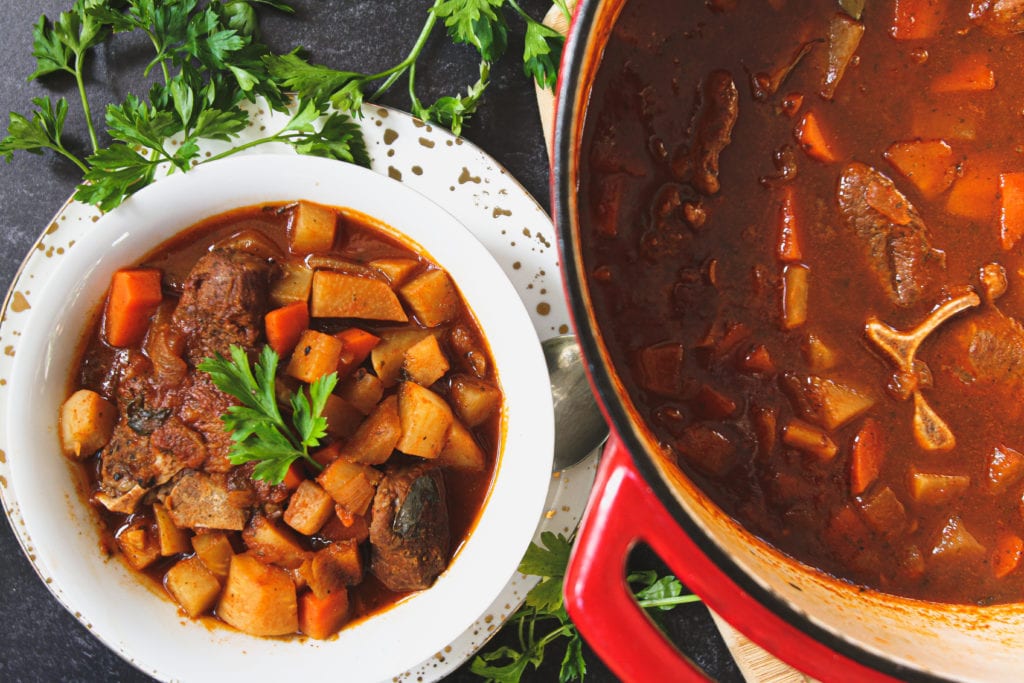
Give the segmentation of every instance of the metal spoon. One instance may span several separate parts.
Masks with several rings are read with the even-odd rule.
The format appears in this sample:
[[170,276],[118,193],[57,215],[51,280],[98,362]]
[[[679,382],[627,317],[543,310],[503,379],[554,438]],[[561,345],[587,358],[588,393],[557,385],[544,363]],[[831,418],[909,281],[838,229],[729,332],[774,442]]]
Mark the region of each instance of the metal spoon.
[[580,461],[605,441],[609,433],[609,429],[598,407],[586,377],[579,347],[574,336],[570,334],[547,339],[541,342],[549,372],[555,419],[555,444],[552,471],[557,472],[568,468]]

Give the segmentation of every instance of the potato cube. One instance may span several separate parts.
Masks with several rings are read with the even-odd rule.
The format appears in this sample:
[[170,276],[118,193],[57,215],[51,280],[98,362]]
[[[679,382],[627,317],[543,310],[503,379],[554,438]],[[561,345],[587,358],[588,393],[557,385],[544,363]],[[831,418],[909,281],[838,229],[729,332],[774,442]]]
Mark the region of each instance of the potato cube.
[[363,580],[364,568],[363,556],[356,541],[351,539],[332,543],[315,554],[310,565],[310,572],[307,578],[310,589],[320,598],[328,594],[359,583]]
[[60,413],[60,432],[63,451],[66,456],[80,458],[89,456],[107,444],[112,434],[117,414],[116,408],[96,392],[85,389],[77,391],[63,403]]
[[343,398],[331,393],[324,404],[323,415],[327,420],[327,433],[334,438],[347,438],[353,435],[363,421],[365,415],[353,405]]
[[196,555],[213,574],[222,580],[227,576],[229,565],[234,553],[231,543],[226,534],[222,532],[201,533],[192,537],[191,542]]
[[299,199],[288,228],[289,238],[289,247],[292,252],[298,254],[310,254],[330,251],[334,244],[337,226],[337,215],[335,211],[327,207]]
[[791,419],[782,429],[782,441],[788,446],[813,455],[824,461],[832,459],[838,452],[838,447],[832,439],[822,429],[796,419]]
[[159,544],[150,532],[149,528],[141,522],[137,522],[117,533],[116,540],[120,550],[130,566],[137,570],[143,569],[151,564],[160,557],[160,549]]
[[398,380],[407,350],[431,334],[429,331],[420,329],[407,329],[390,332],[386,332],[381,335],[381,341],[371,351],[371,366],[385,388],[393,386]]
[[275,636],[292,634],[298,630],[297,600],[295,584],[287,571],[279,567],[265,564],[251,554],[238,554],[232,558],[226,584],[217,608],[217,614],[222,620],[242,632],[258,636]]
[[395,447],[404,453],[432,459],[438,456],[445,443],[449,428],[453,421],[453,413],[446,401],[438,394],[413,382],[403,382],[398,389],[398,410],[403,434]]
[[409,319],[398,298],[387,283],[381,280],[338,272],[320,270],[315,272],[313,279],[310,313],[313,317],[350,318],[404,322]]
[[165,507],[158,503],[154,503],[153,508],[154,517],[156,521],[157,537],[161,555],[168,556],[188,552],[191,546],[187,533],[174,524]]
[[369,265],[381,271],[388,279],[392,286],[399,286],[420,266],[420,262],[414,259],[402,258],[383,258],[370,261]]
[[450,365],[435,336],[431,335],[424,338],[405,351],[402,370],[409,379],[423,386],[430,386],[442,377],[449,370]]
[[461,374],[452,378],[450,394],[455,412],[462,421],[469,427],[474,427],[484,422],[500,407],[502,396],[500,389],[490,382],[469,375]]
[[331,335],[326,334],[313,330],[305,330],[300,338],[291,357],[286,371],[288,375],[305,382],[311,383],[323,376],[336,371],[342,348],[342,342]]
[[398,409],[398,399],[392,395],[382,401],[357,429],[351,439],[340,449],[339,457],[351,462],[370,465],[382,464],[389,459],[401,436],[402,430]]
[[243,532],[242,536],[247,548],[252,556],[263,562],[278,565],[287,569],[293,569],[299,567],[308,554],[300,545],[291,532],[259,514],[255,514],[250,520]]
[[307,479],[302,481],[291,497],[283,516],[284,521],[295,530],[306,535],[311,535],[318,531],[334,514],[334,500],[315,482]]
[[471,471],[483,471],[486,464],[486,457],[483,451],[476,442],[471,432],[459,420],[453,420],[447,436],[445,444],[435,462],[442,467]]
[[282,271],[282,276],[273,283],[271,287],[270,297],[276,308],[298,302],[308,302],[312,286],[313,270],[304,264],[283,263],[279,265]]
[[164,580],[165,587],[190,618],[194,619],[209,611],[220,596],[221,586],[217,578],[198,557],[194,556],[179,561],[167,571]]
[[460,297],[448,274],[442,270],[429,270],[419,275],[400,287],[399,292],[417,320],[427,327],[436,327],[457,317],[460,306]]
[[317,478],[318,482],[347,515],[357,516],[365,514],[373,498],[377,484],[382,476],[375,468],[355,463],[339,458],[324,470]]
[[363,368],[359,368],[354,373],[339,384],[337,390],[338,394],[365,415],[370,414],[383,397],[383,384],[379,378]]

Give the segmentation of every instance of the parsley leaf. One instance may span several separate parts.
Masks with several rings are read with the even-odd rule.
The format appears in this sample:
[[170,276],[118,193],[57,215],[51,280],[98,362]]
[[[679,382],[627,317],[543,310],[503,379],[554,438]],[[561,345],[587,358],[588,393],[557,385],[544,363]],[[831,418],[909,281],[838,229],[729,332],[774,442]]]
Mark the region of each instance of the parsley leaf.
[[327,420],[321,413],[338,380],[336,372],[323,376],[309,385],[309,395],[301,388],[290,397],[292,424],[286,422],[281,412],[275,392],[275,380],[279,356],[268,346],[264,346],[256,363],[252,366],[244,349],[232,344],[229,360],[219,354],[200,363],[198,369],[207,373],[218,388],[237,399],[242,405],[231,406],[221,418],[234,440],[228,457],[233,465],[256,461],[252,478],[278,484],[283,480],[290,464],[302,458],[319,470],[319,465],[310,455],[310,449],[315,448],[326,434]]
[[533,78],[542,87],[548,89],[554,89],[557,78],[557,71],[565,39],[560,33],[540,23],[530,20],[527,24],[523,61],[525,73]]

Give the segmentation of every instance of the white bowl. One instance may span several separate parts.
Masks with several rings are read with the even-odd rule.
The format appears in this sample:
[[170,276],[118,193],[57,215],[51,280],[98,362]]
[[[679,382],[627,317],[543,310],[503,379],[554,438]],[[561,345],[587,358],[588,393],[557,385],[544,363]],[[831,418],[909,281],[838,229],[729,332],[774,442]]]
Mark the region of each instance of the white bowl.
[[[60,602],[112,649],[150,675],[169,680],[267,680],[293,676],[342,677],[347,681],[386,681],[439,652],[484,612],[513,574],[540,519],[549,481],[553,440],[553,417],[546,367],[534,327],[516,291],[488,252],[460,223],[422,195],[391,179],[349,164],[295,155],[256,155],[217,161],[156,182],[101,219],[63,256],[58,273],[35,292],[6,394],[6,431],[0,435],[0,452],[7,453],[10,476],[4,496],[17,501],[24,526],[18,535],[37,571]],[[95,516],[78,494],[71,468],[61,454],[56,427],[58,409],[69,388],[76,352],[91,314],[101,302],[114,269],[135,262],[170,237],[202,219],[233,208],[299,199],[356,209],[381,221],[448,271],[460,289],[490,345],[505,398],[504,430],[494,480],[476,528],[435,585],[368,619],[344,629],[335,640],[261,639],[183,619],[170,599],[157,595],[118,561],[103,558]]]

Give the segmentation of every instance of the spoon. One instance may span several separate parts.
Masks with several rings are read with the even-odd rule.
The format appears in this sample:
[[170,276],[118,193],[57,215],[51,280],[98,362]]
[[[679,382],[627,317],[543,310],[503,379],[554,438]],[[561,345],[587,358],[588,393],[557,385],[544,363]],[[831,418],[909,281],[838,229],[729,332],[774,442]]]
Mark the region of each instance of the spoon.
[[582,357],[574,335],[568,334],[550,338],[543,341],[542,346],[549,372],[555,419],[555,441],[552,471],[557,472],[568,468],[576,464],[604,442],[609,434],[609,429],[598,407],[585,374]]

